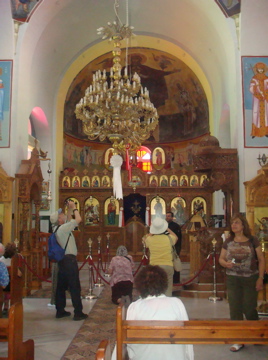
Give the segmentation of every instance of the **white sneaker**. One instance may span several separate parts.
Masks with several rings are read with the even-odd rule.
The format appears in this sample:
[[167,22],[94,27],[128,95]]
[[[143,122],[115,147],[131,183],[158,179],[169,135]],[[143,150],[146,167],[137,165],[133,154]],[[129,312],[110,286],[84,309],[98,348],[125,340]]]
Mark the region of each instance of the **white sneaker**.
[[55,305],[50,303],[46,305],[49,307],[51,307],[55,308]]

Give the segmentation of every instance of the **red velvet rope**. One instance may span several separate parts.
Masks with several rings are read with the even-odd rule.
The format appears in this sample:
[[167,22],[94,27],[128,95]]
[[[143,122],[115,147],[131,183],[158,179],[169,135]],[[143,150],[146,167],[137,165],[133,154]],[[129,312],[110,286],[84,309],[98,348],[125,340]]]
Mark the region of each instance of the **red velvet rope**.
[[[79,272],[80,271],[88,261],[88,264],[92,266],[92,271],[93,281],[95,284],[94,273],[93,268],[96,272],[96,275],[100,275],[99,276],[105,283],[109,285],[109,282],[106,281],[100,273],[99,270],[99,260],[102,260],[99,256],[98,263],[98,269],[95,265],[90,255],[87,258],[79,268]],[[195,276],[184,283],[176,284],[173,285],[175,286],[182,286],[186,285],[190,283],[202,272],[209,260],[212,253],[210,253],[207,257],[205,261],[200,269],[195,275]],[[29,271],[31,271],[33,274],[35,276],[42,281],[51,283],[52,281],[47,278],[40,277],[27,263],[21,254],[18,254],[20,258],[21,262],[25,264]],[[149,261],[147,257],[145,256],[144,255],[137,269],[134,274],[134,278],[142,265],[145,266],[147,265]]]
[[35,272],[27,263],[21,254],[17,254],[21,257],[22,261],[26,266],[30,272],[39,279],[45,282],[47,282],[51,283],[53,281],[49,280],[47,279],[49,278],[45,278],[41,277],[36,273]]
[[182,286],[186,285],[190,283],[202,272],[209,260],[212,253],[210,253],[207,257],[205,261],[200,269],[195,275],[192,279],[189,280],[184,283],[178,284],[173,284],[173,286]]

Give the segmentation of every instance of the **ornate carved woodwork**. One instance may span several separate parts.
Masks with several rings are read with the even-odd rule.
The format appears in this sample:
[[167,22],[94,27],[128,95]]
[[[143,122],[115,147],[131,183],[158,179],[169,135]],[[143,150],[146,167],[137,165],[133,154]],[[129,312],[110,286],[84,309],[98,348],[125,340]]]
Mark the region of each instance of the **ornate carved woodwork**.
[[[24,295],[28,294],[33,289],[37,289],[41,287],[41,281],[38,276],[42,277],[42,253],[41,246],[39,239],[40,230],[39,226],[40,222],[40,218],[39,214],[41,201],[42,185],[43,178],[40,166],[39,153],[35,147],[31,154],[31,158],[28,160],[22,160],[18,172],[15,176],[16,190],[15,199],[16,197],[15,226],[15,236],[19,241],[19,248],[27,263],[32,270],[32,272],[28,270],[25,275]],[[32,224],[34,220],[34,227],[32,230]]]
[[201,172],[206,173],[209,179],[206,186],[207,191],[211,191],[212,193],[215,191],[222,190],[225,195],[227,225],[229,225],[229,221],[232,214],[239,211],[239,183],[238,160],[237,149],[222,149],[219,145],[218,141],[214,136],[207,135],[200,141],[197,153],[193,158],[194,168],[196,172]]
[[0,162],[0,202],[2,208],[1,211],[1,231],[1,241],[5,244],[11,241],[12,237],[12,202],[13,188],[13,184],[14,178],[7,175]]
[[[137,260],[141,259],[142,251],[141,239],[136,237],[148,230],[145,226],[144,219],[140,218],[139,214],[132,218],[131,230],[127,225],[123,228],[105,225],[104,220],[104,206],[106,199],[112,196],[112,187],[105,187],[101,186],[97,187],[92,186],[88,187],[64,187],[63,185],[66,175],[70,179],[69,184],[73,184],[71,180],[75,175],[80,179],[84,176],[84,172],[64,170],[59,177],[59,207],[64,208],[64,202],[69,198],[75,198],[78,202],[82,219],[85,220],[85,202],[91,196],[99,201],[99,223],[95,225],[85,225],[84,220],[79,226],[79,235],[77,232],[78,259],[83,259],[88,250],[87,241],[89,237],[93,240],[92,251],[95,256],[97,252],[97,237],[100,236],[104,240],[109,232],[111,236],[110,240],[111,254],[115,254],[117,246],[121,244],[129,245],[128,249],[131,255]],[[212,201],[212,193],[203,186],[180,186],[174,187],[170,186],[164,187],[159,186],[151,187],[149,183],[149,175],[139,169],[134,168],[131,175],[140,179],[140,184],[128,183],[128,173],[122,170],[122,181],[124,198],[135,193],[146,197],[146,206],[150,207],[150,203],[157,195],[163,198],[166,204],[166,211],[171,211],[171,200],[178,196],[182,197],[186,203],[185,211],[187,219],[191,216],[191,205],[193,200],[197,197],[202,197],[206,203],[207,213],[206,215],[209,220],[211,215]],[[185,260],[189,260],[189,246],[185,244],[182,248],[182,256]],[[98,175],[101,179],[102,173],[95,170],[93,174],[89,172],[86,174],[91,178]],[[171,168],[170,170],[165,170],[165,174],[169,179],[175,174]],[[103,252],[105,250],[106,242],[102,240],[101,244]],[[155,170],[154,174],[159,177],[163,172]],[[112,180],[112,173],[110,172],[106,175]],[[123,206],[123,200],[119,200],[120,207]],[[187,173],[190,179],[191,173]],[[201,174],[197,174],[199,179]],[[139,225],[143,224],[143,228]],[[135,228],[135,232],[131,232]]]
[[265,240],[268,242],[268,222],[261,224],[261,217],[267,217],[268,211],[268,164],[259,170],[257,176],[250,181],[244,182],[246,195],[246,216],[250,226],[254,234],[257,235],[262,229]]

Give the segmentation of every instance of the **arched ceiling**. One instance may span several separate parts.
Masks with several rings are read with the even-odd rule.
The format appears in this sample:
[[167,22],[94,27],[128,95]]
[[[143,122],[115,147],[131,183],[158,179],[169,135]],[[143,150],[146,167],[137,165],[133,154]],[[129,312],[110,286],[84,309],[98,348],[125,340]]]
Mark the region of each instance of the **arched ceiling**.
[[[23,102],[26,109],[28,108],[28,116],[33,107],[38,106],[43,109],[51,127],[57,122],[57,131],[62,131],[63,109],[64,99],[70,85],[70,80],[65,82],[66,75],[76,61],[82,58],[97,46],[99,55],[111,51],[111,46],[97,35],[96,29],[114,19],[113,0],[81,0],[77,1],[69,0],[43,0],[33,13],[29,22],[21,25],[18,42],[19,52],[19,65],[24,70],[19,72],[18,87],[26,93],[31,91],[31,96],[28,100],[19,95],[19,101]],[[235,40],[235,27],[233,19],[226,19],[217,4],[210,0],[129,0],[129,23],[134,26],[134,32],[138,35],[135,41],[137,46],[141,46],[137,41],[145,36],[154,38],[156,43],[166,42],[181,49],[181,56],[185,58],[185,64],[190,58],[197,64],[206,81],[211,97],[209,105],[211,132],[217,137],[223,104],[228,104],[231,113],[236,111],[236,99],[234,95],[236,80],[234,73],[236,57]],[[119,14],[124,24],[126,16],[126,0],[119,0]]]

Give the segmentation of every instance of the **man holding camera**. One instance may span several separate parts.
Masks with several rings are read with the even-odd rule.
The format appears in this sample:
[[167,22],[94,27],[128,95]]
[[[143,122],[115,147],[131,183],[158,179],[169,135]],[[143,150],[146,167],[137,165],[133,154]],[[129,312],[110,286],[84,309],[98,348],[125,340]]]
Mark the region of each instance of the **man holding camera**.
[[[77,250],[75,239],[72,232],[78,225],[81,221],[81,217],[75,204],[72,200],[68,200],[66,203],[68,210],[66,216],[63,212],[52,214],[50,218],[53,225],[55,225],[56,221],[59,226],[56,233],[57,240],[61,247],[66,249],[64,258],[58,262],[58,277],[56,293],[56,318],[63,318],[71,315],[71,313],[65,310],[66,302],[66,290],[70,291],[71,298],[74,309],[74,315],[73,320],[77,321],[86,319],[89,315],[82,313],[81,289],[78,266],[76,258]],[[74,220],[72,217],[73,214]]]

